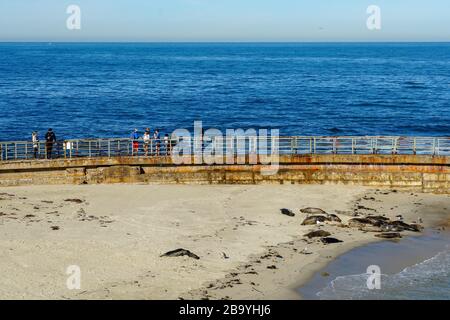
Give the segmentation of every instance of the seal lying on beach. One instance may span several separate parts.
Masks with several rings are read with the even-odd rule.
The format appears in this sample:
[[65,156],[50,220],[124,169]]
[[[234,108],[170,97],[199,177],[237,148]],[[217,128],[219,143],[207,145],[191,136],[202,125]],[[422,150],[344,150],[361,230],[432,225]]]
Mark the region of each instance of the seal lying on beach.
[[319,215],[313,215],[315,216],[310,216],[305,219],[302,223],[302,225],[316,225],[318,221],[319,222],[322,223],[326,221],[330,221],[330,219],[325,216]]
[[200,257],[193,253],[188,250],[180,248],[172,251],[167,252],[164,254],[160,256],[163,257],[172,257],[187,256],[198,260]]
[[315,208],[307,207],[309,208],[305,208],[300,210],[302,213],[313,214],[328,214],[325,211],[319,208]]
[[309,239],[316,237],[326,237],[331,235],[332,234],[328,232],[323,230],[315,230],[317,231],[312,231],[304,235],[306,237],[311,238]]
[[314,225],[318,222],[322,223],[326,221],[331,222],[342,222],[340,218],[337,215],[333,214],[327,214],[323,215],[314,215],[306,217],[302,223],[302,225]]
[[325,237],[321,239],[322,243],[327,244],[329,244],[340,243],[344,241],[335,238],[329,237]]
[[295,212],[294,214],[291,210],[283,208],[284,209],[280,209],[281,213],[288,216],[293,217],[295,216]]
[[353,218],[348,221],[348,226],[353,227],[366,229],[367,225],[380,228],[380,230],[397,232],[406,231],[421,232],[421,226],[414,224],[408,224],[402,221],[396,220],[398,221],[392,221],[388,218],[381,216],[368,216],[364,218]]

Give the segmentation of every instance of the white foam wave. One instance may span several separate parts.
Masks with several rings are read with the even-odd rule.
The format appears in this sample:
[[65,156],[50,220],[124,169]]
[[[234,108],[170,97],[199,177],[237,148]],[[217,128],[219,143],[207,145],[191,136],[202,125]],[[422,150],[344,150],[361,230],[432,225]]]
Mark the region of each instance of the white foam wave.
[[372,290],[368,289],[367,284],[368,274],[363,274],[340,276],[335,279],[326,287],[316,294],[321,299],[332,300],[337,299],[341,300],[380,299],[450,299],[450,250],[446,250],[439,253],[433,257],[417,264],[406,268],[397,274],[381,276],[381,290]]

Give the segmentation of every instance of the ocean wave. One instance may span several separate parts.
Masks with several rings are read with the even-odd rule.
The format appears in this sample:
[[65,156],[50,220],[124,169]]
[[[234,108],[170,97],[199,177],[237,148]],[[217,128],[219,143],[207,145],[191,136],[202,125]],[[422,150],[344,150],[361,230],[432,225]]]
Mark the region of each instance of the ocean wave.
[[377,290],[371,290],[367,288],[368,274],[361,274],[340,276],[331,281],[327,287],[317,293],[318,298],[325,300],[365,300],[372,299],[376,300],[381,299],[391,300],[410,299],[450,299],[450,250],[448,249],[439,253],[433,257],[417,264],[406,268],[397,274],[389,275],[381,274],[381,289]]

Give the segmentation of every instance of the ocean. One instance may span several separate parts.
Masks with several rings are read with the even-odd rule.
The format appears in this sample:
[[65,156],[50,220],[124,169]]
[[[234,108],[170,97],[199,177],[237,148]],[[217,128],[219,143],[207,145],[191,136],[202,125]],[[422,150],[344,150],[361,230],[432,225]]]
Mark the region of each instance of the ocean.
[[179,128],[192,129],[194,121],[201,120],[205,128],[280,129],[280,135],[389,135],[450,136],[450,43],[444,43],[168,43],[0,43],[0,140],[29,140],[32,131],[37,129],[42,137],[49,126],[54,129],[59,139],[102,137],[128,137],[133,129],[158,128],[163,135]]
[[[450,233],[428,229],[423,235],[405,238],[399,241],[384,241],[356,248],[342,255],[332,262],[323,270],[315,275],[311,281],[298,290],[305,299],[334,300],[450,300]],[[380,286],[378,289],[368,288],[367,283],[368,278],[367,267],[376,264],[381,270]],[[330,276],[324,277],[324,272]]]

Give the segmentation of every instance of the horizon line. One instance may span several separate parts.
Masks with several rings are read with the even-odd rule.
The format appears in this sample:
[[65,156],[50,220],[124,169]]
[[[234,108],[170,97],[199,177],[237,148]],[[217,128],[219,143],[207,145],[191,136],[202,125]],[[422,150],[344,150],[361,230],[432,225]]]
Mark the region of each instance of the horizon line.
[[450,43],[450,40],[420,40],[416,41],[406,40],[387,40],[375,41],[345,40],[322,41],[318,40],[300,41],[258,41],[250,40],[242,41],[238,40],[228,41],[217,41],[213,40],[209,41],[204,40],[196,41],[179,41],[175,40],[159,41],[148,41],[144,40],[128,41],[119,40],[115,41],[97,40],[78,41],[62,40],[58,40],[54,41],[50,40],[38,40],[34,41],[14,40],[0,40],[0,43],[125,43],[123,44],[130,43],[130,44],[137,43],[166,44],[177,43],[181,44],[185,43],[187,44],[200,43],[235,44],[233,43],[240,44],[244,43],[266,44],[276,43],[283,44],[321,43],[440,43],[444,44],[446,43]]

